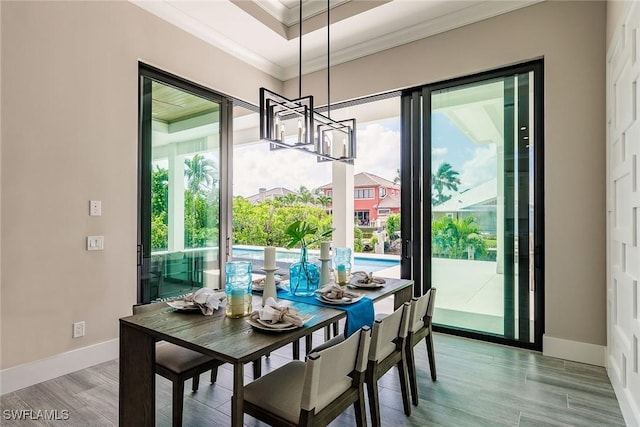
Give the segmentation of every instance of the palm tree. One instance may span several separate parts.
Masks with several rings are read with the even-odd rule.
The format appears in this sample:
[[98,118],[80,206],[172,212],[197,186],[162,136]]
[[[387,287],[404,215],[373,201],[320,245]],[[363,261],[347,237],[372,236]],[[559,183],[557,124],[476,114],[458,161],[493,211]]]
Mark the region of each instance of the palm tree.
[[195,154],[192,159],[185,159],[185,175],[187,178],[188,188],[195,194],[212,189],[216,182],[216,173],[217,171],[215,163],[211,160],[199,154]]
[[451,196],[443,194],[445,190],[456,191],[458,190],[458,186],[461,182],[458,176],[459,172],[455,171],[449,163],[441,163],[438,168],[435,174],[432,174],[432,184],[433,190],[437,193],[434,197],[432,194],[432,205],[435,206],[445,202],[451,198]]
[[310,190],[306,187],[304,186],[300,186],[297,197],[300,202],[303,203],[313,203],[314,201],[314,197]]
[[462,218],[455,218],[443,217],[432,222],[432,251],[439,256],[456,259],[462,259],[467,256],[469,248],[473,248],[473,252],[479,256],[485,255],[486,251],[486,242],[480,234],[479,227],[476,223],[476,218],[472,216]]
[[331,196],[321,194],[316,197],[316,202],[325,208],[330,206],[332,204],[332,200]]
[[298,200],[298,195],[295,193],[286,193],[288,194],[277,196],[276,195],[275,200],[282,205],[287,206],[291,206],[295,205]]

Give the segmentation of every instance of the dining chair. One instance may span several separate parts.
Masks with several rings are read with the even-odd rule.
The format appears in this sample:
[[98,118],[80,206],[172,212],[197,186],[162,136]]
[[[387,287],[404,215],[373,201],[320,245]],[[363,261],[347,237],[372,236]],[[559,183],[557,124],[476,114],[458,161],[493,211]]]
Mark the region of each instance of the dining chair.
[[285,426],[325,426],[350,406],[354,406],[357,427],[366,427],[366,410],[364,392],[364,379],[370,342],[370,328],[365,327],[335,345],[310,354],[306,357],[306,362],[295,360],[267,374],[244,387],[244,412],[270,425]]
[[432,320],[435,302],[436,288],[431,288],[423,296],[412,298],[409,320],[409,328],[406,343],[406,351],[410,385],[413,404],[417,406],[419,401],[418,394],[416,368],[414,352],[414,347],[423,339],[425,339],[431,377],[434,382],[437,379],[434,348],[433,341]]
[[409,402],[408,378],[405,341],[408,331],[410,304],[405,303],[389,315],[377,315],[373,327],[365,381],[367,385],[368,398],[373,427],[381,427],[381,422],[378,389],[378,380],[395,365],[398,369],[404,410],[406,415],[411,415],[411,406]]
[[[182,427],[183,402],[184,394],[184,383],[187,379],[192,378],[192,391],[197,392],[199,385],[199,377],[201,373],[211,370],[211,383],[216,382],[218,367],[224,362],[186,348],[167,342],[157,342],[156,347],[156,360],[155,369],[156,373],[172,381],[173,388],[172,405],[172,427]],[[133,306],[133,314],[145,313],[167,307],[166,302],[158,302],[149,304]]]

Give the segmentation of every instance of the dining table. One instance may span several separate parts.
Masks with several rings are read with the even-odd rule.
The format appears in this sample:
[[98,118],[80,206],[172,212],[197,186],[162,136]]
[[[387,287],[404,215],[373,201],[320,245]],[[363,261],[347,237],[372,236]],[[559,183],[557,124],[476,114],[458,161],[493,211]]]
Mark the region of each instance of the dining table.
[[[233,395],[231,401],[231,426],[238,427],[243,425],[244,364],[268,355],[273,351],[286,345],[299,342],[300,338],[309,337],[315,331],[336,323],[347,316],[344,310],[292,300],[285,302],[303,315],[313,316],[301,327],[284,331],[265,331],[254,327],[247,322],[247,318],[231,318],[226,316],[224,310],[216,310],[212,315],[206,316],[196,312],[182,312],[169,306],[153,311],[120,318],[119,401],[119,426],[155,426],[155,343],[162,340],[185,347],[229,363],[233,366]],[[413,280],[385,278],[385,286],[377,288],[360,288],[356,290],[374,301],[393,296],[395,309],[413,297]],[[261,307],[262,297],[254,294],[252,302],[254,308]]]

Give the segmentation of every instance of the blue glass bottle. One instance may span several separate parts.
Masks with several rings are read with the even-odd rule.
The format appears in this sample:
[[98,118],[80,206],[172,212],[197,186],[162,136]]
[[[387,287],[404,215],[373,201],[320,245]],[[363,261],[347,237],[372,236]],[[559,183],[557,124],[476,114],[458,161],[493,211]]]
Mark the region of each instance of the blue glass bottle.
[[238,261],[240,262],[228,262],[225,267],[226,276],[225,287],[225,291],[227,298],[225,313],[228,317],[237,318],[247,316],[252,312],[252,296],[251,292],[252,272],[252,262]]
[[341,285],[347,285],[351,271],[351,260],[352,252],[350,248],[342,247],[344,248],[334,248],[334,268],[336,272],[336,276],[337,282]]
[[301,296],[312,296],[317,291],[320,278],[320,272],[318,267],[316,264],[309,262],[308,257],[307,248],[302,246],[300,256],[300,261],[291,265],[289,270],[290,290],[294,295]]

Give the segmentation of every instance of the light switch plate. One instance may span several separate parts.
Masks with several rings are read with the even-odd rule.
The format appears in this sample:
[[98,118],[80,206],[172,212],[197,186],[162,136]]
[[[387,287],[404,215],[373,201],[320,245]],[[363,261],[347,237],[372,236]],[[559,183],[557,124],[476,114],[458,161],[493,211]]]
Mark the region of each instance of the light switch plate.
[[104,249],[104,236],[88,236],[87,239],[87,250],[89,251],[102,250]]

